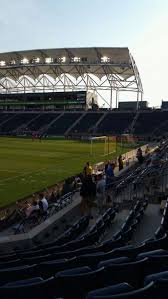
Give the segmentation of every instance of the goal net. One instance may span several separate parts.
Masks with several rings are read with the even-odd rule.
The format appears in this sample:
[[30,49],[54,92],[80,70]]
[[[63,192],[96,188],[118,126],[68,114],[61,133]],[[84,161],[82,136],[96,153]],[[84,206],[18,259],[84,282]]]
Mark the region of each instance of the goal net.
[[134,147],[135,147],[135,146],[138,142],[137,138],[134,136],[130,134],[121,134],[123,135],[119,136],[117,141],[121,148],[125,148],[130,147],[128,148]]
[[98,137],[91,137],[90,140],[90,154],[93,155],[108,156],[116,152],[116,137],[114,136],[100,136]]

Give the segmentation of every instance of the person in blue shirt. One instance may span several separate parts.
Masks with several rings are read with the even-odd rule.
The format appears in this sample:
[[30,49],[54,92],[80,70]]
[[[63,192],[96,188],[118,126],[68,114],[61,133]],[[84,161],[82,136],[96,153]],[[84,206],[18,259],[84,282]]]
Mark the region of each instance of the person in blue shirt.
[[114,167],[115,167],[114,163],[109,163],[108,167],[107,167],[106,171],[105,175],[106,173],[106,185],[110,185],[108,184],[112,183],[112,181],[114,177]]

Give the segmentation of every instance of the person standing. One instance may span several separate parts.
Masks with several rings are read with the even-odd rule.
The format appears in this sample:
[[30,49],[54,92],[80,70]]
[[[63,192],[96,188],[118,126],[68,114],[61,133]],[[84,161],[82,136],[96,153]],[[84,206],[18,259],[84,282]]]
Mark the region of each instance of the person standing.
[[138,160],[139,164],[142,164],[144,159],[143,158],[142,149],[140,148],[138,148],[136,156]]
[[99,211],[99,214],[102,214],[103,208],[104,203],[105,205],[105,193],[106,183],[104,179],[102,174],[99,174],[97,178],[96,193],[97,206]]
[[105,175],[106,173],[106,182],[107,186],[111,184],[113,180],[114,176],[114,170],[115,166],[114,163],[109,163],[109,165],[108,166]]
[[85,215],[91,216],[91,211],[93,204],[94,199],[95,201],[96,191],[96,185],[93,181],[91,176],[89,174],[88,176],[84,178],[83,182],[81,187],[80,194],[82,198],[80,206],[81,214],[82,216]]
[[83,170],[83,176],[85,177],[93,175],[92,174],[92,170],[93,172],[92,167],[89,162],[87,162]]
[[124,165],[123,164],[123,159],[121,154],[118,159],[119,172],[120,171],[123,169]]

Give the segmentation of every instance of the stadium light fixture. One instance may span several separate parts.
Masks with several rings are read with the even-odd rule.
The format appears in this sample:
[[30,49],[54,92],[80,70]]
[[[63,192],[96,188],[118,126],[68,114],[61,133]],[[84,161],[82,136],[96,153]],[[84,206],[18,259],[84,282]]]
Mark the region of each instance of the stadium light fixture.
[[62,57],[61,60],[61,62],[64,62],[62,63],[66,62],[66,57]]
[[16,63],[17,62],[13,59],[11,60],[10,60],[9,64],[11,65],[15,65]]
[[35,59],[35,63],[39,63],[40,62],[40,58],[38,57],[36,58]]
[[46,57],[45,59],[45,63],[49,64],[53,62],[53,58],[49,57]]
[[80,62],[81,58],[80,60],[80,57],[73,57],[72,61],[75,62]]
[[29,62],[30,61],[26,58],[24,58],[21,60],[21,64],[28,64]]
[[101,57],[101,62],[105,63],[110,62],[110,58],[106,56],[102,56],[104,57]]
[[4,61],[0,61],[0,66],[5,66],[6,64],[6,62]]

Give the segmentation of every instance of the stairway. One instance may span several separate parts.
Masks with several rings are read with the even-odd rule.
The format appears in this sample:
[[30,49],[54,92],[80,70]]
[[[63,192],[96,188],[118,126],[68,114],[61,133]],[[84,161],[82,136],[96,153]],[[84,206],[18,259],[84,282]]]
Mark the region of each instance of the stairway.
[[86,115],[86,111],[84,112],[83,112],[81,116],[68,128],[64,135],[67,136],[69,133],[76,125],[77,124],[82,120],[80,119],[84,119],[82,118]]
[[52,125],[54,123],[61,118],[64,114],[64,112],[61,113],[53,120],[51,122],[40,129],[39,132],[41,135],[45,133],[46,131],[47,133],[47,131]]
[[14,130],[12,132],[16,134],[17,133],[19,133],[19,131],[22,131],[30,124],[35,120],[39,118],[41,114],[38,114],[29,121],[28,122],[21,125]]
[[137,121],[140,114],[140,112],[138,109],[133,120],[129,128],[128,129],[129,134],[134,134],[135,129],[135,125]]
[[104,112],[103,115],[102,115],[94,126],[95,127],[92,127],[93,130],[93,134],[96,134],[98,126],[103,120],[106,116],[108,113],[109,112]]

